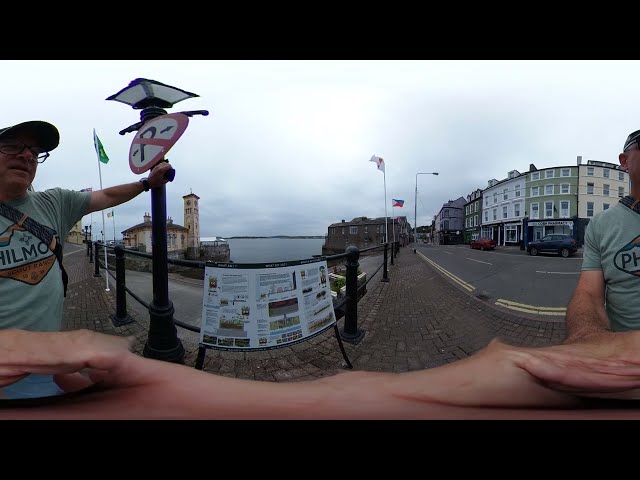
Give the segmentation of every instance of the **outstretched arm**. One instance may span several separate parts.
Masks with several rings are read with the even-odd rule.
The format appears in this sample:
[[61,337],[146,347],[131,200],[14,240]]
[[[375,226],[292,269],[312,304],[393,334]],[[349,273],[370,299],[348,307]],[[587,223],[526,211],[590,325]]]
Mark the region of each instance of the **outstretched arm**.
[[81,419],[418,419],[465,418],[533,418],[554,409],[561,414],[582,404],[576,394],[598,392],[627,392],[640,387],[640,359],[611,360],[603,349],[592,350],[590,344],[575,344],[536,348],[511,347],[494,340],[488,347],[469,357],[441,367],[404,373],[347,372],[311,381],[279,383],[229,378],[204,372],[185,366],[144,358],[130,352],[125,339],[88,331],[35,334],[27,332],[13,333],[14,343],[0,331],[0,373],[7,382],[26,372],[57,374],[58,384],[67,391],[74,391],[93,384],[93,391],[35,408],[9,408],[0,401],[0,418]]
[[609,323],[605,308],[605,282],[602,270],[581,271],[578,283],[567,308],[566,321],[566,334],[565,343],[588,340],[593,341],[598,341],[608,337],[611,333],[608,329]]
[[[131,183],[110,187],[92,192],[88,209],[85,214],[119,205],[132,199],[144,191],[144,188],[141,182],[137,181]],[[168,181],[164,174],[172,168],[168,162],[161,162],[152,169],[148,179],[151,188],[155,188],[166,184]]]

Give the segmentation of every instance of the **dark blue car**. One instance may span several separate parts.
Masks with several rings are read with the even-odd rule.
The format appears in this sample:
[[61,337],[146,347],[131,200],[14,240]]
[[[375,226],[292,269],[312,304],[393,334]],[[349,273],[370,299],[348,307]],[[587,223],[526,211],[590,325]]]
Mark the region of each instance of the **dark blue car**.
[[566,258],[576,253],[578,248],[577,241],[569,235],[565,234],[549,234],[540,239],[529,243],[527,249],[530,255],[534,256],[540,253],[556,253]]

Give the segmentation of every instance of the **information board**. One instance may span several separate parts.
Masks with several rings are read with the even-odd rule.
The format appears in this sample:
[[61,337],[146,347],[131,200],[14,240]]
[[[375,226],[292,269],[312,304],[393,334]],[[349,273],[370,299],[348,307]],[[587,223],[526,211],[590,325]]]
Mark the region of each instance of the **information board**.
[[276,348],[299,342],[324,331],[336,323],[326,260],[313,259],[266,264],[213,263],[205,266],[202,319],[200,342],[203,346],[225,350],[244,350]]

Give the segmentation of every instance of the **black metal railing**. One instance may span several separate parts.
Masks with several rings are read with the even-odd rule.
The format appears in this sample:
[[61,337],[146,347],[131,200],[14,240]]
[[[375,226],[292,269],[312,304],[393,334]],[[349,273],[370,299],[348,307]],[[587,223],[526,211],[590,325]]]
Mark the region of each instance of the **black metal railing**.
[[[391,250],[391,265],[399,252],[399,242],[391,242],[360,250],[354,246],[349,246],[344,253],[317,258],[327,260],[329,266],[337,265],[336,261],[345,259],[345,278],[346,285],[344,297],[338,296],[333,306],[337,321],[344,317],[343,327],[340,331],[340,336],[343,340],[356,344],[363,338],[364,331],[357,326],[358,302],[366,292],[367,285],[383,268],[382,282],[388,282],[388,251]],[[127,293],[135,300],[148,310],[150,305],[138,295],[126,286],[126,273],[125,262],[126,256],[139,257],[152,260],[152,255],[147,253],[125,248],[121,245],[111,246],[88,241],[89,263],[95,256],[94,269],[94,277],[99,277],[101,267],[114,279],[116,286],[116,313],[110,317],[115,326],[119,326],[134,322],[127,312]],[[383,260],[373,273],[362,284],[358,286],[358,274],[359,260],[361,253],[367,253],[377,250],[383,250]],[[204,270],[208,262],[168,258],[167,263],[174,265],[202,269],[204,278]],[[113,251],[115,255],[115,276],[105,265],[100,257],[102,248],[108,252]],[[174,318],[174,325],[196,333],[200,333],[200,328],[178,320]]]

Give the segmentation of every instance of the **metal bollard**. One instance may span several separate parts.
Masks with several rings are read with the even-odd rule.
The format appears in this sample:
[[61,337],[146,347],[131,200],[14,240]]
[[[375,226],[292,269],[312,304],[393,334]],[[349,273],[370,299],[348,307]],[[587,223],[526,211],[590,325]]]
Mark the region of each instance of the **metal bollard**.
[[388,243],[385,243],[384,248],[384,260],[383,275],[382,282],[389,282],[388,273],[387,263],[388,255]]
[[116,270],[116,314],[111,316],[111,319],[114,326],[120,326],[128,324],[134,321],[127,313],[126,302],[125,259],[124,248],[120,245],[115,246]]
[[93,263],[93,254],[92,241],[88,241],[89,259],[89,263]]
[[95,242],[94,244],[95,248],[95,262],[94,277],[100,277],[99,262],[99,250],[100,246],[99,242]]
[[347,255],[346,268],[346,298],[344,324],[341,334],[342,339],[351,343],[357,343],[362,339],[364,332],[357,328],[357,310],[358,298],[357,271],[359,264],[358,260],[360,254],[359,250],[356,246],[350,245],[346,250]]

